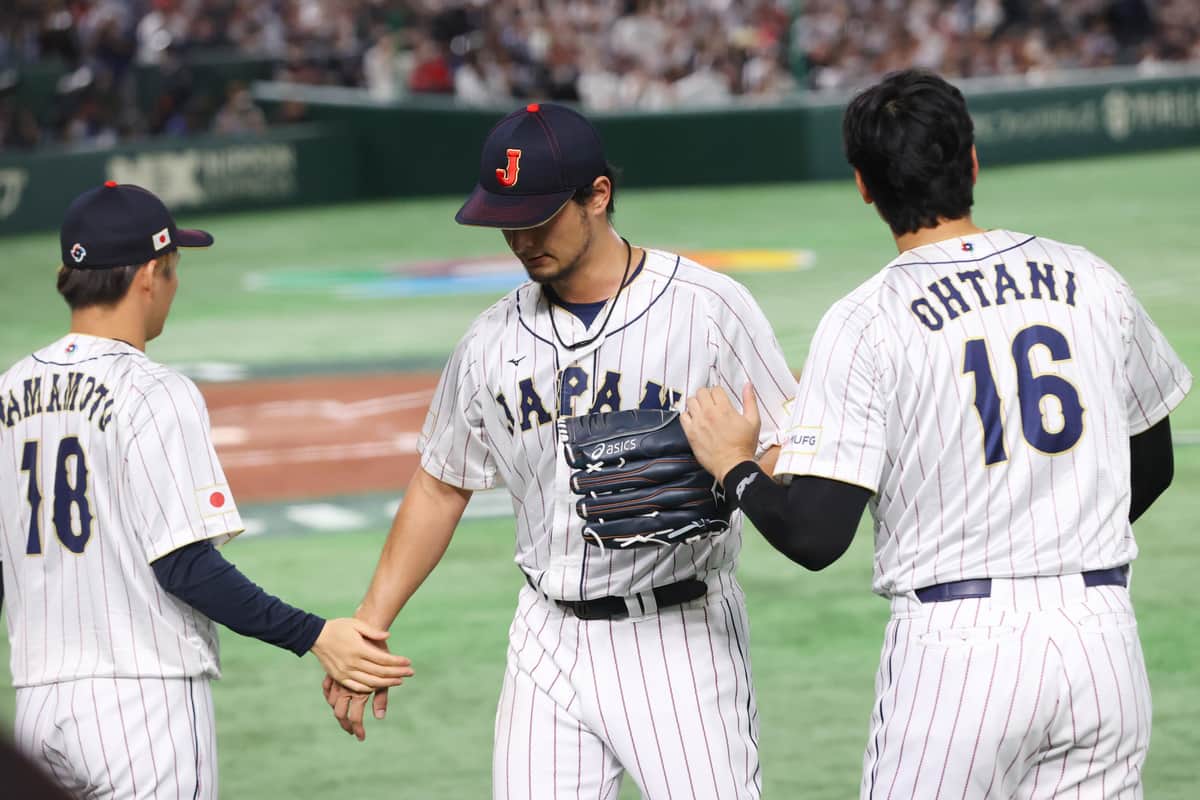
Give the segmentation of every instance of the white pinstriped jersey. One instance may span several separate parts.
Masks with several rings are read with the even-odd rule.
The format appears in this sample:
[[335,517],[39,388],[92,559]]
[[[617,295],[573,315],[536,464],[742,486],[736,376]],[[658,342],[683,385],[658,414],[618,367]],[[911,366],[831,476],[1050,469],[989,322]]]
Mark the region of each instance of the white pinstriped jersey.
[[741,389],[748,378],[757,389],[763,422],[762,450],[778,442],[795,383],[768,322],[747,291],[731,279],[671,253],[648,249],[643,269],[620,294],[603,334],[593,343],[572,351],[559,342],[554,329],[568,345],[598,335],[610,309],[604,307],[588,329],[570,312],[552,307],[538,285],[527,282],[500,300],[474,322],[446,366],[426,420],[419,446],[423,469],[444,482],[474,491],[505,484],[512,497],[517,529],[515,561],[545,594],[563,600],[629,595],[735,564],[741,543],[740,514],[726,534],[664,549],[602,550],[584,542],[568,481],[570,474],[553,424],[557,417],[623,409],[677,407],[700,388],[720,385],[739,403]]
[[1049,576],[1122,565],[1137,555],[1128,515],[1130,496],[1129,438],[1162,420],[1187,394],[1192,378],[1118,272],[1085,249],[1034,236],[999,230],[923,246],[906,252],[828,311],[816,332],[802,376],[777,474],[819,475],[859,485],[876,492],[870,506],[876,522],[874,591],[887,595],[966,578]]
[[116,340],[71,334],[17,363],[0,377],[0,543],[14,685],[20,687],[87,677],[219,677],[217,634],[213,622],[161,589],[150,566],[154,560],[194,541],[236,535],[243,526],[211,442],[207,409],[197,387],[186,377],[152,361],[136,348]]

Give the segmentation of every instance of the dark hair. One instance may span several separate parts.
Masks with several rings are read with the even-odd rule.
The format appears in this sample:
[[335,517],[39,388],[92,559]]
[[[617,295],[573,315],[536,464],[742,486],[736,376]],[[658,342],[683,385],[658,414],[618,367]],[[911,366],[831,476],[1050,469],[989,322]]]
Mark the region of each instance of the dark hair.
[[76,310],[97,305],[112,305],[118,302],[126,295],[135,276],[142,265],[135,265],[104,269],[78,269],[64,265],[59,268],[57,279],[57,289],[72,310]]
[[[600,175],[609,179],[611,186],[609,198],[606,209],[607,218],[611,220],[615,211],[615,196],[617,188],[617,180],[620,173],[619,169],[610,163],[606,163],[605,171]],[[572,198],[577,204],[586,205],[595,192],[594,185],[577,188]]]
[[857,169],[881,216],[897,236],[937,225],[939,219],[959,219],[968,215],[973,204],[973,124],[960,91],[933,72],[911,69],[886,75],[882,81],[857,95],[849,104],[843,117],[843,138],[847,160]]

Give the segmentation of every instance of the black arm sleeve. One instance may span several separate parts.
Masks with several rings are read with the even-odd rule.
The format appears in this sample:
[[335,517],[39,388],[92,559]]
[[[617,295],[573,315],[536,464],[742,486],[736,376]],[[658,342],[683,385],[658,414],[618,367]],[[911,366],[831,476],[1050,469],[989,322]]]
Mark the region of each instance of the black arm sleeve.
[[165,590],[215,621],[242,635],[250,636],[291,651],[299,656],[308,652],[318,638],[325,621],[321,618],[293,607],[270,595],[243,575],[236,567],[221,556],[209,540],[189,544],[153,562],[152,567],[159,582]]
[[829,479],[812,476],[796,476],[787,487],[777,483],[753,461],[746,461],[731,469],[724,481],[727,497],[733,499],[769,543],[790,559],[811,570],[821,570],[836,561],[849,547],[863,512],[872,493],[865,488]]
[[1173,450],[1169,420],[1169,416],[1144,432],[1130,438],[1131,496],[1129,519],[1131,523],[1138,519],[1170,485],[1174,473]]

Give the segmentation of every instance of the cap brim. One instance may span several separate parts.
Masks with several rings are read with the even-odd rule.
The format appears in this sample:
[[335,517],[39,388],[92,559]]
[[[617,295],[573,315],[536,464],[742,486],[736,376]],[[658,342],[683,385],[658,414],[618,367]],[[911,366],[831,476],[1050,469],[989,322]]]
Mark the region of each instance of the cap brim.
[[182,247],[208,247],[214,244],[214,237],[209,233],[205,231],[197,229],[177,229],[176,234],[176,245]]
[[499,195],[488,191],[478,184],[473,192],[454,217],[459,224],[516,230],[538,227],[553,218],[574,195],[574,188],[550,194],[540,195]]

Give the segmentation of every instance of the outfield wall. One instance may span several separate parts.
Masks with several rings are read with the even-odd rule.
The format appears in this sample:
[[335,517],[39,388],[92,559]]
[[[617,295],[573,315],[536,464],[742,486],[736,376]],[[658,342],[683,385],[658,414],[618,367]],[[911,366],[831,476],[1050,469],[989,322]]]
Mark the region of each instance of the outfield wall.
[[91,150],[46,149],[20,155],[0,153],[0,234],[58,227],[65,209],[79,192],[109,180],[140,185],[154,190],[174,212],[235,210],[297,204],[342,202],[360,198],[363,190],[354,134],[340,125],[302,126],[274,129],[262,137],[192,137],[184,139],[161,139],[111,149]]
[[[602,113],[592,115],[603,135],[610,159],[623,169],[625,185],[646,187],[801,181],[846,177],[849,173],[841,148],[841,115],[849,96],[830,98],[799,97],[781,105],[651,113]],[[1161,77],[1137,77],[1126,70],[1091,73],[1069,84],[1040,88],[997,83],[967,85],[968,103],[974,118],[981,157],[987,164],[1006,164],[1200,145],[1200,68]],[[360,139],[365,191],[370,197],[467,192],[476,180],[479,146],[493,124],[512,106],[484,110],[456,108],[446,103],[382,104],[363,101],[359,92],[317,91],[275,84],[260,84],[255,91],[261,102],[271,105],[290,100],[307,102],[312,118],[347,123]]]
[[[439,194],[464,195],[476,181],[478,148],[492,125],[509,108],[465,109],[437,99],[395,105],[371,101],[359,90],[256,84],[255,95],[267,107],[287,102],[305,102],[314,125],[274,129],[265,137],[160,140],[103,151],[45,150],[30,154],[0,154],[0,234],[56,227],[71,196],[108,179],[147,185],[178,210],[225,210],[303,203],[333,203],[354,199]],[[623,169],[623,184],[637,187],[779,182],[840,178],[848,175],[840,144],[840,119],[847,97],[827,99],[798,98],[781,105],[673,112],[595,114],[612,161]],[[974,118],[981,161],[993,165],[1141,151],[1171,147],[1200,146],[1200,68],[1157,77],[1137,77],[1126,71],[1095,72],[1055,87],[967,84],[968,102]]]

